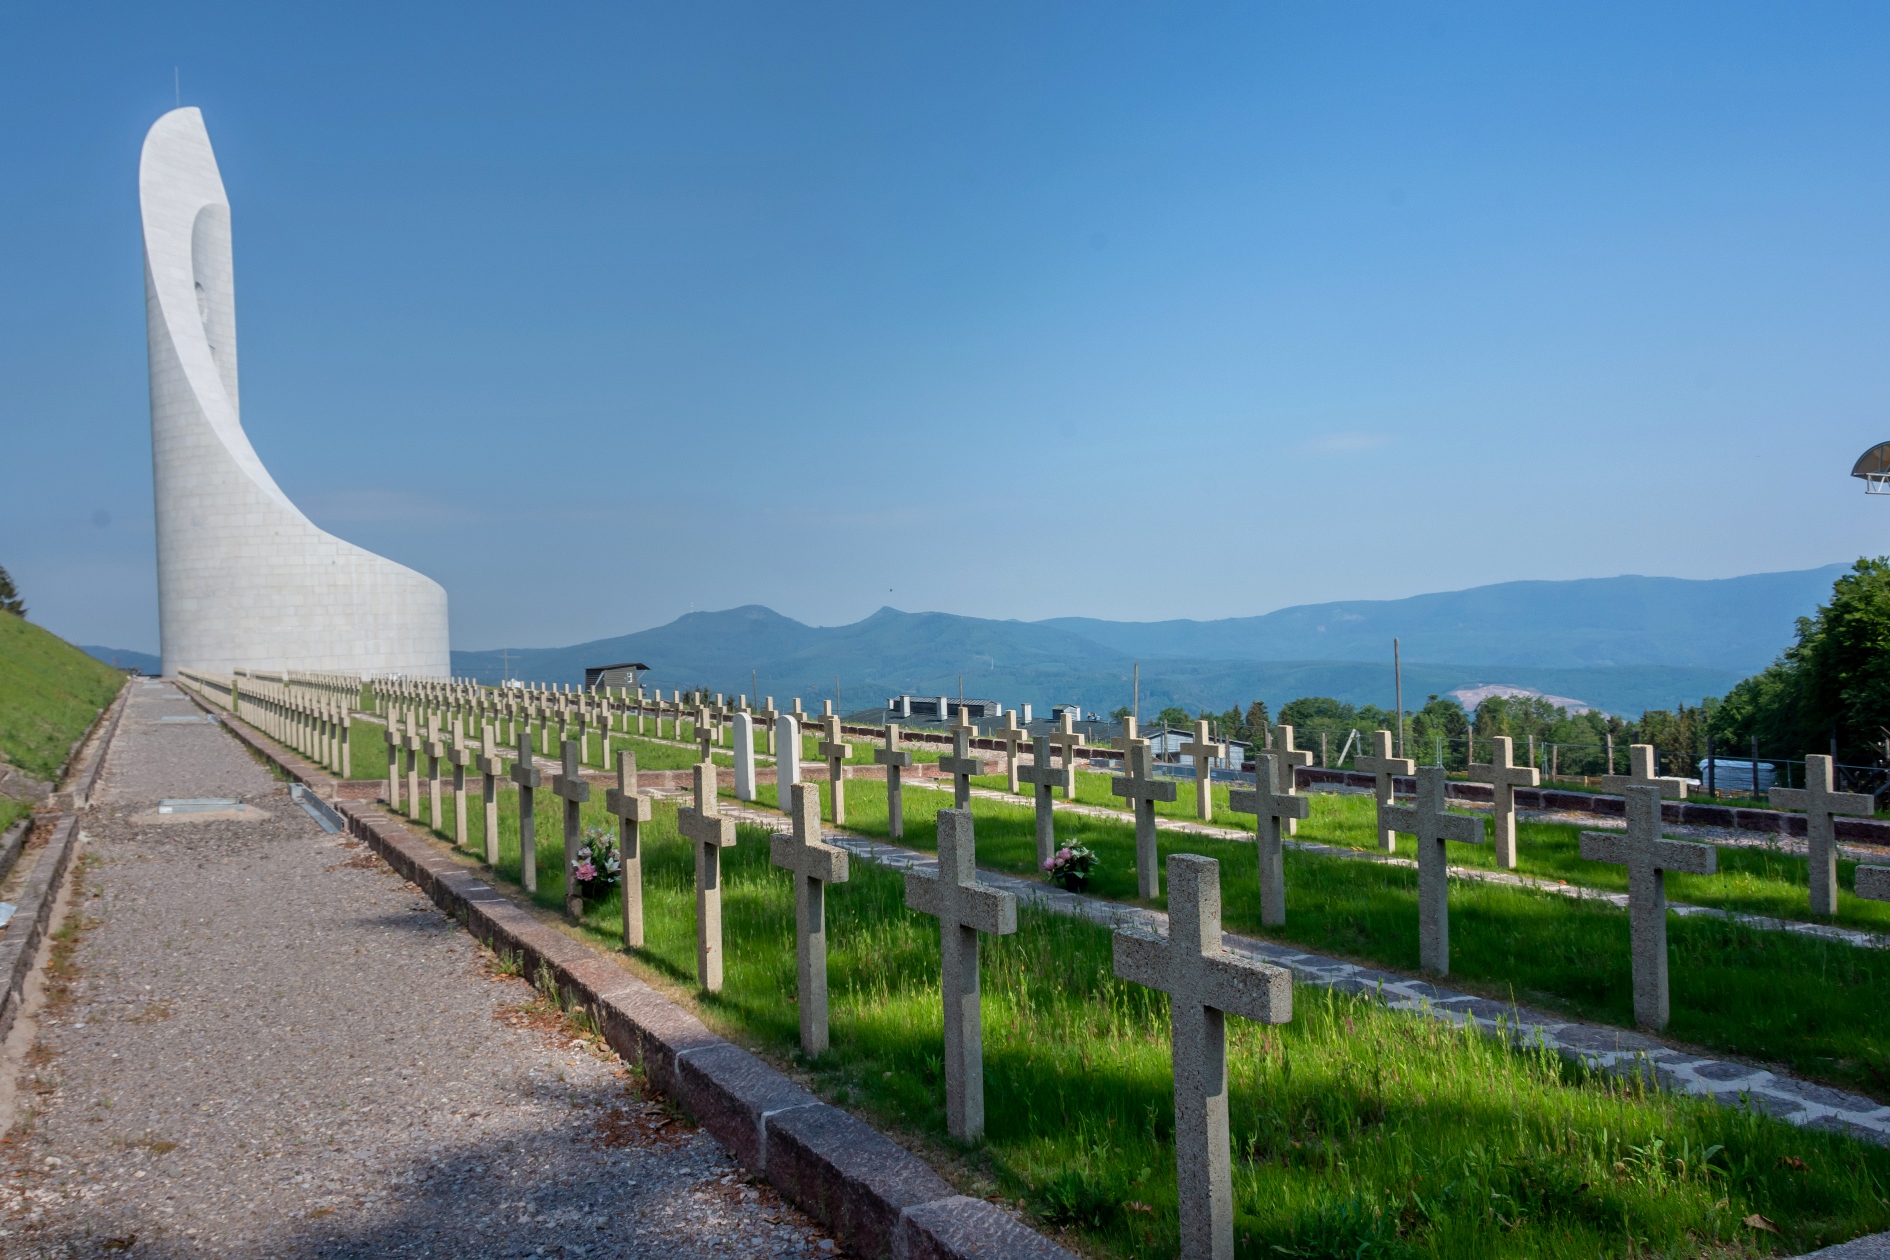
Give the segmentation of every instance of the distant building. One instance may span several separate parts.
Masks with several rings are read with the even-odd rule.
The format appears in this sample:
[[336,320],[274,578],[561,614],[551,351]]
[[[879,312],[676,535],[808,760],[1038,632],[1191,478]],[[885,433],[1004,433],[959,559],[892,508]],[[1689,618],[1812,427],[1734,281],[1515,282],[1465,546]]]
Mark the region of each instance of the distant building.
[[917,697],[906,694],[888,698],[884,708],[886,715],[882,722],[897,722],[903,725],[949,725],[962,713],[973,721],[1002,719],[1002,706],[996,700],[967,698],[963,699],[944,696]]
[[584,686],[587,691],[598,687],[627,689],[633,691],[637,688],[639,675],[651,667],[642,663],[620,663],[611,665],[585,668]]

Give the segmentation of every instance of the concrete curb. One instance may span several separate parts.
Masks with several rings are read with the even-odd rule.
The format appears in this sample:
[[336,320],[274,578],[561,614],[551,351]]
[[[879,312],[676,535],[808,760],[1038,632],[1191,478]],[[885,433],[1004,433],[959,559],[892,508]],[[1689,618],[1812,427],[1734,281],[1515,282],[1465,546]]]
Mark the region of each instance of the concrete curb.
[[538,919],[445,854],[443,844],[421,836],[377,805],[334,799],[331,776],[228,714],[218,714],[226,728],[344,816],[350,835],[359,838],[489,948],[516,954],[530,979],[548,971],[568,999],[591,1009],[610,1047],[627,1060],[641,1065],[651,1085],[678,1101],[752,1173],[765,1176],[786,1196],[827,1226],[846,1247],[863,1255],[922,1260],[1074,1260],[1072,1253],[1023,1225],[990,1203],[957,1194],[929,1164],[849,1114],[825,1103],[749,1052],[713,1033],[694,1016],[612,961]]
[[0,998],[0,1041],[10,1032],[22,1004],[24,989],[64,876],[70,864],[79,834],[77,815],[60,815],[41,854],[18,894],[17,911],[0,938],[0,980],[7,986]]

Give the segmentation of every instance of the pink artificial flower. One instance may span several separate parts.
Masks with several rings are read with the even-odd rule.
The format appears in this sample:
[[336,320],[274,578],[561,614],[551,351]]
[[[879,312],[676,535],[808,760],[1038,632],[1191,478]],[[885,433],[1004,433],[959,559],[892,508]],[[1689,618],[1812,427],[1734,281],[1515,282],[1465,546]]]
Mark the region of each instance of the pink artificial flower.
[[597,873],[594,865],[589,861],[579,863],[576,869],[576,877],[579,882],[588,882],[594,879]]
[[1065,847],[1058,851],[1055,859],[1058,863],[1067,862],[1072,856],[1070,848]]
[[1055,862],[1055,858],[1047,858],[1042,862],[1041,867],[1044,871],[1049,871],[1053,869]]

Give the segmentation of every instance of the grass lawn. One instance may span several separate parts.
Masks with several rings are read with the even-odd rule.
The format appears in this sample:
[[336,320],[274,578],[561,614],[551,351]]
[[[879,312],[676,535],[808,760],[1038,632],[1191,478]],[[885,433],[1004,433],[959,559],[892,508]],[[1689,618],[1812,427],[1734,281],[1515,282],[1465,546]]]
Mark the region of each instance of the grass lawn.
[[[1890,1101],[1890,1016],[1877,996],[1890,986],[1890,954],[1713,920],[1669,918],[1674,1039],[1786,1066],[1796,1073]],[[1503,886],[1456,883],[1451,888],[1451,985],[1620,1026],[1632,1026],[1630,953],[1626,913],[1604,904]],[[1256,852],[1250,843],[1162,831],[1158,851],[1201,853],[1221,860],[1226,929],[1411,973],[1418,969],[1417,874],[1414,869],[1287,851],[1286,863],[1288,923],[1281,929],[1261,927]],[[1093,894],[1136,903],[1132,824],[1075,815],[1058,816],[1058,841],[1079,840],[1097,852],[1103,865],[1090,884]],[[1015,874],[1035,875],[1034,809],[974,798],[980,865]],[[905,845],[929,851],[935,849],[934,813],[950,804],[949,792],[905,788]],[[848,828],[868,835],[886,835],[884,784],[862,779],[848,785]],[[1370,798],[1315,794],[1315,823],[1323,809],[1370,812]],[[1452,845],[1452,861],[1487,851],[1487,846]],[[763,803],[774,805],[774,788],[759,786]]]
[[[1890,1151],[1593,1076],[1550,1056],[1383,1010],[1370,1001],[1298,989],[1294,1022],[1275,1029],[1229,1018],[1229,1066],[1239,1255],[1251,1258],[1286,1256],[1592,1257],[1625,1255],[1746,1256],[1798,1250],[1890,1226]],[[1113,1256],[1172,1256],[1176,1247],[1170,1056],[1164,995],[1113,979],[1106,929],[1023,908],[1016,936],[984,940],[982,969],[988,1137],[963,1163],[1047,1224],[1073,1227],[1092,1251]],[[953,1147],[944,1132],[938,942],[936,921],[906,911],[898,875],[856,862],[850,882],[827,896],[833,1049],[808,1067],[817,1093],[942,1149]],[[755,828],[723,854],[726,990],[714,996],[694,992],[693,855],[675,833],[675,809],[661,803],[644,831],[646,946],[636,957],[720,1029],[784,1061],[798,1062],[792,889]],[[558,810],[538,814],[540,905],[556,909],[561,897]],[[517,881],[517,795],[502,794],[500,880]],[[603,947],[620,948],[616,897],[588,908],[582,931]],[[1011,846],[980,813],[987,863]],[[1777,1237],[1742,1223],[1756,1212],[1777,1225]],[[1239,889],[1247,862],[1227,866],[1223,884]],[[596,800],[584,808],[585,823],[607,821]],[[878,785],[860,781],[862,808]]]
[[[1718,851],[1719,874],[1708,876],[1670,874],[1666,888],[1673,900],[1734,911],[1890,933],[1890,904],[1859,899],[1852,894],[1856,862],[1839,860],[1839,910],[1834,919],[1812,914],[1808,903],[1808,864],[1804,858],[1777,852],[1721,846]],[[1518,821],[1518,873],[1614,892],[1627,891],[1626,868],[1583,860],[1579,853],[1580,825]],[[1310,792],[1311,817],[1299,824],[1298,839],[1376,852],[1376,809],[1369,794]],[[1109,776],[1079,771],[1077,802],[1114,809],[1128,817],[1122,798],[1109,795]],[[1448,845],[1450,862],[1463,866],[1497,870],[1493,845]],[[1253,830],[1252,816],[1229,812],[1226,786],[1215,784],[1215,824]],[[1157,804],[1161,816],[1191,819],[1195,816],[1193,784],[1178,783],[1178,802]],[[1415,839],[1399,835],[1398,854],[1415,860]],[[1004,790],[1003,778],[974,779],[978,785]]]
[[21,617],[0,613],[0,755],[30,776],[41,781],[54,781],[66,762],[74,742],[82,737],[101,709],[112,700],[125,681],[125,673],[103,663]]

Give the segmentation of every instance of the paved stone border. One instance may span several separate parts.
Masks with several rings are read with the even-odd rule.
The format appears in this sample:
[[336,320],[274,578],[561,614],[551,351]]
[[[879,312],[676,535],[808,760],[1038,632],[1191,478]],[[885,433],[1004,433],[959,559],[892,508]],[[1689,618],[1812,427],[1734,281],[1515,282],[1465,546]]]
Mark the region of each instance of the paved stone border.
[[548,970],[567,998],[592,1010],[607,1041],[624,1059],[641,1065],[651,1085],[679,1102],[751,1172],[766,1176],[780,1192],[826,1225],[845,1246],[864,1255],[924,1260],[1075,1260],[1071,1253],[983,1200],[958,1194],[929,1164],[845,1111],[823,1102],[751,1053],[711,1032],[701,1021],[611,959],[541,920],[446,855],[445,845],[410,828],[378,805],[334,799],[330,775],[227,713],[217,714],[228,731],[275,763],[312,794],[325,797],[360,839],[488,947],[517,955],[530,978]]
[[[1650,1080],[1670,1090],[1736,1107],[1747,1107],[1800,1126],[1841,1132],[1890,1147],[1890,1105],[1742,1063],[1714,1059],[1684,1051],[1628,1029],[1583,1022],[1452,990],[1417,978],[1366,967],[1263,940],[1225,932],[1224,944],[1233,954],[1289,968],[1300,982],[1345,993],[1371,995],[1392,1009],[1472,1027],[1517,1044],[1541,1045],[1602,1072]],[[1167,932],[1167,914],[1066,891],[1036,880],[981,870],[983,882],[1013,893],[1023,902],[1109,927],[1162,938]],[[862,860],[895,869],[937,869],[934,856],[871,838],[829,831],[824,838]],[[724,801],[723,811],[743,822],[773,830],[788,825],[781,814]]]

